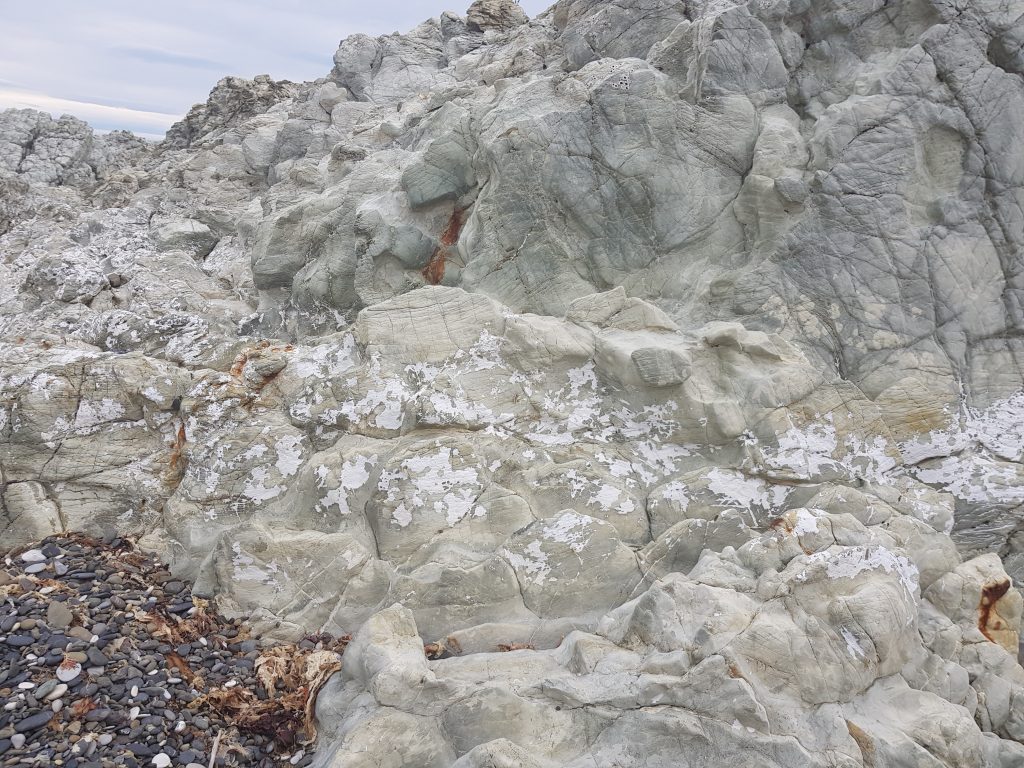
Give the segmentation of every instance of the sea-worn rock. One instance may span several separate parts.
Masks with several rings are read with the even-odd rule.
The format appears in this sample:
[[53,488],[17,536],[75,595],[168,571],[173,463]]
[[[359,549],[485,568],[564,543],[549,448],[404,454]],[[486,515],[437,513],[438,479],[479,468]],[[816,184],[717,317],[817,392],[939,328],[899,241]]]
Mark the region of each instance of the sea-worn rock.
[[[355,634],[344,669],[320,697],[318,766],[877,766],[904,761],[1002,768],[1024,762],[1024,670],[1018,664],[1024,571],[1024,444],[1022,126],[1021,12],[1009,3],[827,1],[819,3],[562,0],[532,21],[510,0],[479,0],[462,17],[449,12],[404,34],[345,38],[324,78],[307,84],[227,78],[157,145],[94,132],[79,121],[23,111],[0,112],[0,540],[15,548],[64,530],[135,535],[166,562],[167,615],[185,617],[206,597],[279,638]],[[9,562],[11,585],[51,574],[84,585],[111,583],[40,551],[41,560]],[[116,653],[69,650],[85,685],[110,674]],[[2,643],[13,653],[35,641],[12,621]],[[138,678],[164,664],[149,647]],[[90,629],[71,626],[68,640],[91,642]],[[118,592],[109,605],[125,612],[133,602]]]

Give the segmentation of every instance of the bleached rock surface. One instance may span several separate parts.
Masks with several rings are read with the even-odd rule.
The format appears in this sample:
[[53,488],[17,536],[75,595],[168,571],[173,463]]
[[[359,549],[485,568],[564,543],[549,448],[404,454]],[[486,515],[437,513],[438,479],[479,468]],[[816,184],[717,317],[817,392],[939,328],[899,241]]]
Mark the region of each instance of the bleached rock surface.
[[[156,146],[24,110],[0,113],[0,539],[8,547],[62,528],[135,533],[223,606],[257,617],[267,633],[355,632],[343,669],[320,698],[320,766],[826,766],[830,767],[1024,765],[1024,670],[1017,664],[1024,571],[1024,284],[1022,3],[778,1],[563,0],[532,21],[510,0],[479,0],[463,18],[449,12],[403,35],[347,38],[324,79],[304,84],[227,78]],[[423,642],[441,643],[445,658],[427,660]]]

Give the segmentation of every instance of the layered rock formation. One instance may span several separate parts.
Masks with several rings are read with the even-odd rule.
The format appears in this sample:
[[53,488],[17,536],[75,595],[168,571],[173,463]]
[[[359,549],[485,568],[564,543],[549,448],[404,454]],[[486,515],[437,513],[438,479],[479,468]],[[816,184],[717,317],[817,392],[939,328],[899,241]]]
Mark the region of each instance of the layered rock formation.
[[[0,517],[6,546],[63,529],[135,533],[224,607],[256,616],[269,633],[357,632],[343,670],[320,698],[321,766],[1012,766],[1024,764],[1024,671],[1017,662],[1024,570],[1023,217],[1021,213],[1024,4],[984,1],[955,7],[943,2],[564,0],[532,21],[510,0],[480,0],[462,17],[448,12],[405,35],[346,38],[327,77],[307,84],[227,79],[157,146],[93,134],[78,122],[22,112],[0,113]],[[440,642],[446,659],[426,660],[423,642]]]

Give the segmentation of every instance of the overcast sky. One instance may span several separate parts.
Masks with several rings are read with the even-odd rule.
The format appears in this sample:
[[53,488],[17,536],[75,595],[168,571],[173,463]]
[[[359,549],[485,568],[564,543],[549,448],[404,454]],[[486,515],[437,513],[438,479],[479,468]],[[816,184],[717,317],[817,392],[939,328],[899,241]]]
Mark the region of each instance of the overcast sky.
[[[212,86],[224,75],[253,76],[266,73],[277,79],[310,80],[328,74],[338,42],[349,34],[363,32],[375,35],[407,30],[447,9],[463,13],[472,0],[359,0],[142,0],[0,0],[0,107],[32,107],[58,114],[68,112],[86,120],[99,130],[124,129],[157,138],[196,102],[204,101]],[[520,0],[532,18],[555,0]]]

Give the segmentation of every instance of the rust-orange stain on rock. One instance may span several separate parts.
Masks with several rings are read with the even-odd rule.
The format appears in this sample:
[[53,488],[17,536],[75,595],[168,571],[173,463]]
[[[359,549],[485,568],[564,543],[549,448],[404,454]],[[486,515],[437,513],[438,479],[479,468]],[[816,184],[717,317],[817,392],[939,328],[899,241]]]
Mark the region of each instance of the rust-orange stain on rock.
[[186,431],[184,421],[180,421],[171,448],[167,471],[162,476],[164,483],[171,488],[176,488],[180,483],[183,477],[187,462],[184,452],[187,442]]
[[421,273],[426,281],[431,285],[439,285],[443,279],[445,271],[446,249],[439,247],[434,252],[426,266],[423,269]]
[[172,446],[171,454],[169,463],[172,472],[178,472],[182,456],[183,450],[186,443],[186,431],[183,421],[179,426],[175,437],[175,441]]
[[1011,585],[1009,579],[1004,581],[983,585],[979,607],[978,628],[986,638],[993,642],[1001,644],[998,640],[993,637],[992,633],[999,633],[1008,629],[1005,622],[994,609],[997,603],[1007,594]]
[[861,753],[862,761],[865,768],[875,768],[876,764],[876,749],[873,741],[866,731],[847,719],[846,723],[849,734],[857,745]]
[[435,251],[421,273],[426,281],[432,285],[439,285],[444,277],[449,248],[457,243],[465,222],[466,209],[455,209],[451,215],[447,224],[440,237],[440,245]]

